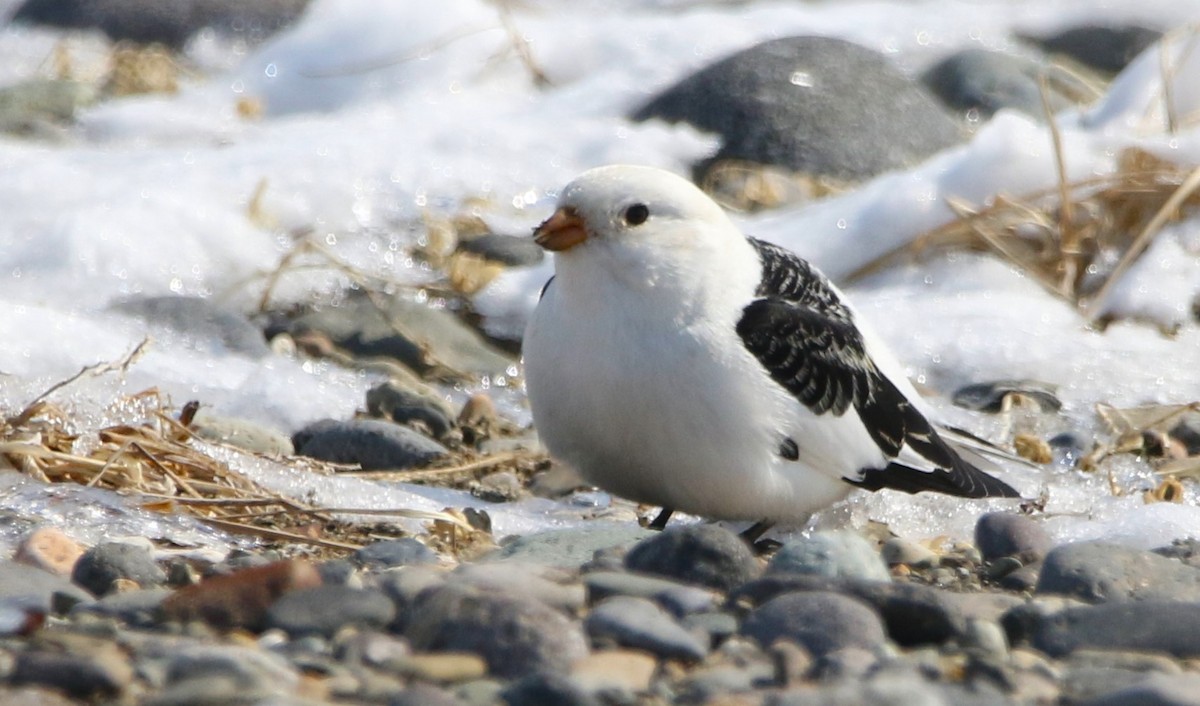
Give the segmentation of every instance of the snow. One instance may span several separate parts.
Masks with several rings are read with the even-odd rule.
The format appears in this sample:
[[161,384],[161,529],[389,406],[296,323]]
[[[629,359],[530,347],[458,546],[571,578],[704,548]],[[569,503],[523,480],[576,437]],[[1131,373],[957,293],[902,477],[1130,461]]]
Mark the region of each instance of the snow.
[[[346,260],[418,288],[429,277],[404,254],[419,238],[422,217],[474,212],[501,232],[522,233],[546,216],[558,189],[586,167],[632,161],[687,173],[690,163],[716,150],[717,140],[684,126],[629,122],[623,117],[660,88],[733,51],[773,37],[810,33],[844,37],[884,52],[911,74],[956,49],[972,46],[1017,50],[1012,33],[1044,33],[1080,22],[1138,22],[1169,30],[1197,18],[1187,3],[1002,0],[793,3],[636,2],[606,3],[541,0],[515,7],[507,17],[482,0],[456,0],[434,4],[317,0],[295,27],[244,53],[206,34],[190,46],[194,69],[177,94],[131,97],[95,104],[59,142],[0,137],[0,408],[9,415],[52,384],[95,362],[119,359],[148,333],[144,325],[105,308],[134,294],[200,294],[252,313],[265,280],[306,229]],[[1200,219],[1168,226],[1105,301],[1107,313],[1144,319],[1095,331],[1077,312],[1010,265],[980,255],[935,256],[858,281],[847,292],[919,383],[943,395],[970,381],[1030,377],[1058,385],[1066,406],[1062,422],[1092,433],[1094,404],[1182,403],[1200,399],[1200,333],[1190,310],[1200,288]],[[837,198],[734,217],[746,231],[797,250],[837,279],[952,218],[947,198],[979,208],[999,194],[1019,196],[1052,187],[1059,177],[1048,127],[1017,113],[1001,112],[965,144],[906,171],[887,174]],[[260,359],[197,349],[176,333],[155,328],[149,353],[119,381],[59,393],[83,417],[99,421],[112,396],[156,386],[178,403],[197,398],[221,414],[248,417],[288,433],[319,417],[349,417],[379,378],[279,354]],[[1200,52],[1193,33],[1172,34],[1165,62],[1154,47],[1127,69],[1093,108],[1058,115],[1068,179],[1112,174],[1120,151],[1133,145],[1190,169],[1200,164]],[[1097,477],[1058,468],[1030,482],[1051,489],[1048,524],[1060,538],[1105,537],[1147,546],[1194,533],[1200,519],[1193,483],[1185,505],[1143,504],[1137,493],[1114,499]],[[878,518],[913,536],[967,535],[982,506],[939,496],[861,495],[816,523]],[[274,467],[249,465],[256,477],[343,507],[478,505],[465,495],[330,478],[300,482]],[[517,337],[551,268],[550,263],[501,275],[473,301],[491,334]],[[0,30],[0,83],[49,74],[57,34],[9,25]],[[490,508],[501,533],[580,521],[582,509],[540,501]],[[333,270],[285,276],[275,293],[275,304],[320,300],[346,284]],[[106,58],[102,40],[84,34],[65,44],[81,75],[98,75]],[[66,515],[47,520],[73,526],[85,540],[137,528]],[[998,432],[997,420],[964,412],[934,398],[945,417],[979,431]],[[1145,464],[1129,462],[1118,467],[1118,480],[1131,488],[1154,484]],[[513,48],[510,32],[521,38],[551,85],[541,88]],[[1177,131],[1168,134],[1161,66],[1168,65]],[[0,507],[25,508],[33,491],[0,492]]]

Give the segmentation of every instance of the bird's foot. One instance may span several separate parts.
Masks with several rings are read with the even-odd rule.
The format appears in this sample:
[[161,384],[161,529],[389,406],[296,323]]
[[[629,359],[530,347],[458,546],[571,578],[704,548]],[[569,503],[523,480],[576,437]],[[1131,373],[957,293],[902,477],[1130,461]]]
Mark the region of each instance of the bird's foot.
[[658,514],[647,526],[650,529],[658,531],[665,529],[668,521],[674,511],[670,508],[663,507]]

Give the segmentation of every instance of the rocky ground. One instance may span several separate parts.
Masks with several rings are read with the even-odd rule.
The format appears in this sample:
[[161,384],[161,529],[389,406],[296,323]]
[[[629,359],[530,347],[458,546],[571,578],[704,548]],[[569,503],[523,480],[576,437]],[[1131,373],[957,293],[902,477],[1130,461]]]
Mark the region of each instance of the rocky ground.
[[452,566],[415,539],[383,540],[343,558],[322,561],[282,560],[271,551],[237,553],[214,565],[178,558],[156,561],[149,544],[105,542],[85,551],[51,529],[30,535],[15,559],[0,564],[0,699],[7,704],[464,704],[733,704],[785,706],[828,704],[1200,704],[1200,551],[1193,541],[1146,552],[1102,543],[1051,544],[1038,522],[1021,514],[993,513],[980,518],[974,541],[931,545],[844,530],[795,539],[762,557],[729,530],[709,524],[678,525],[660,533],[608,522],[522,537],[477,560]]

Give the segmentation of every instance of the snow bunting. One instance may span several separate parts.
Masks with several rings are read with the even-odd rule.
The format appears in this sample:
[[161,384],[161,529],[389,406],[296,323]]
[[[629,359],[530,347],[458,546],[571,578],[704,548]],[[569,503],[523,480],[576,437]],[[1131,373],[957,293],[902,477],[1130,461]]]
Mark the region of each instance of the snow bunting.
[[554,271],[530,320],[523,343],[527,389],[536,428],[549,451],[599,487],[628,499],[664,507],[655,524],[661,527],[673,509],[715,519],[797,522],[844,497],[855,486],[869,489],[930,490],[965,497],[1017,497],[1017,491],[968,462],[926,418],[919,397],[897,363],[861,323],[841,293],[812,265],[786,249],[742,235],[717,204],[684,178],[657,169],[618,165],[589,170],[563,189],[555,213],[534,231],[535,242],[555,254]]

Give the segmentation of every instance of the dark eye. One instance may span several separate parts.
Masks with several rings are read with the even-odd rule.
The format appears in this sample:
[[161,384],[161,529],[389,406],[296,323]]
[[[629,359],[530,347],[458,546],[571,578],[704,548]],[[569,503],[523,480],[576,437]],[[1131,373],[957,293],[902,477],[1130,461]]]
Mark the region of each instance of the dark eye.
[[639,203],[635,203],[625,209],[622,216],[626,224],[632,226],[636,226],[645,222],[649,216],[649,209],[645,204]]

